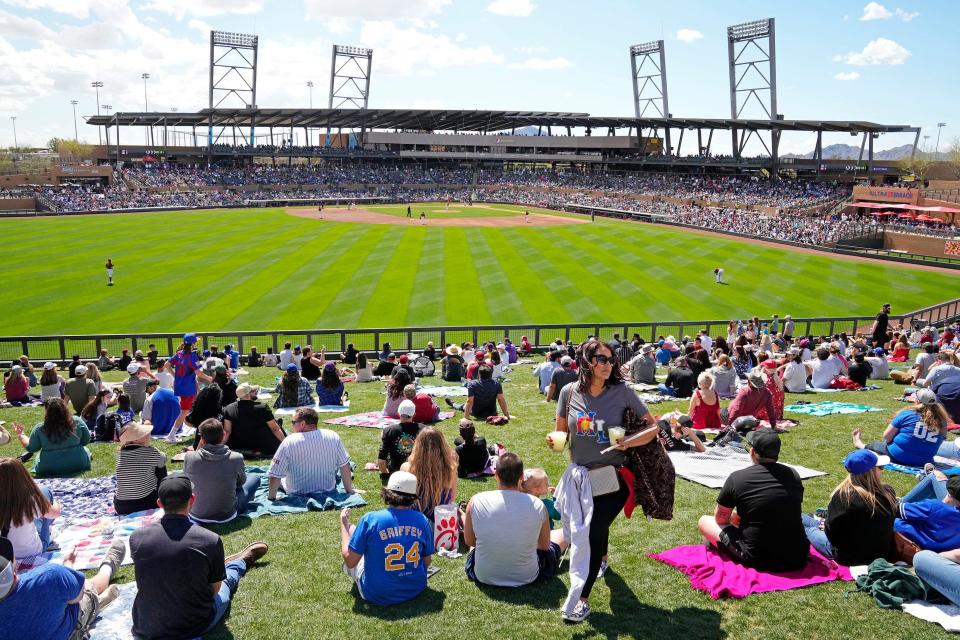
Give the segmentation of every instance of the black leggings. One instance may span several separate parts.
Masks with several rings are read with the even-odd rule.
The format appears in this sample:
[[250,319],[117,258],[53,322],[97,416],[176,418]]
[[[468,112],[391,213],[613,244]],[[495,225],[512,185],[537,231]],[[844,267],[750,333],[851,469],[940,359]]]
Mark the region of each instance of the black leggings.
[[590,552],[590,559],[588,575],[584,584],[581,597],[585,599],[589,597],[603,559],[608,551],[609,530],[611,525],[623,508],[629,495],[628,489],[618,473],[619,488],[617,492],[594,497],[594,505],[589,534]]

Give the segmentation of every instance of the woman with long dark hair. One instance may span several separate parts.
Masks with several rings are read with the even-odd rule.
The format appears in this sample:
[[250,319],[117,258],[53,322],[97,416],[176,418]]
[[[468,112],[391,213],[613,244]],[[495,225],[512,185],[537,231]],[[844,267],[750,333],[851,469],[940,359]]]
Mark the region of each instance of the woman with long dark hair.
[[383,415],[389,417],[398,417],[398,409],[400,404],[405,398],[403,391],[405,386],[412,382],[409,374],[405,368],[397,367],[394,371],[387,385],[387,390],[385,402],[382,411]]
[[18,559],[32,557],[44,552],[51,541],[50,526],[54,519],[60,515],[61,510],[60,505],[54,502],[50,490],[37,485],[24,465],[16,458],[0,458],[0,530],[9,530],[6,536],[13,545],[14,556]]
[[39,383],[41,388],[41,401],[45,401],[49,399],[56,398],[65,399],[65,381],[57,372],[55,363],[51,362],[45,362]]
[[[597,495],[577,496],[563,502],[565,508],[573,510],[590,498],[593,503],[592,516],[589,525],[589,564],[585,575],[581,573],[576,580],[571,575],[571,590],[563,611],[564,620],[574,623],[582,622],[590,613],[588,602],[595,580],[605,571],[610,527],[628,499],[628,488],[619,474],[619,469],[626,461],[624,444],[610,441],[608,428],[623,425],[626,410],[630,409],[644,424],[653,425],[655,421],[635,392],[624,383],[619,363],[612,347],[593,338],[579,346],[577,353],[578,382],[566,385],[559,393],[555,431],[567,433],[572,463],[563,477],[589,473],[592,482],[596,478],[595,495],[602,483],[617,489]],[[654,428],[650,433],[630,442],[629,447],[647,444],[658,436]],[[552,449],[556,444],[549,434],[546,440]]]
[[237,401],[237,382],[230,374],[226,366],[220,365],[215,368],[213,379],[213,384],[215,384],[221,389],[221,396],[220,403],[223,408]]
[[314,404],[309,381],[302,377],[296,364],[291,362],[287,367],[283,376],[277,385],[275,391],[278,395],[273,408],[294,408],[302,406],[310,406]]
[[199,425],[209,418],[223,419],[221,399],[222,399],[222,391],[217,383],[213,383],[208,386],[204,387],[197,395],[189,412],[185,419],[187,423],[197,428],[193,444],[193,449],[198,449],[200,437]]
[[325,354],[322,350],[319,358],[313,355],[312,346],[308,345],[303,348],[300,363],[301,375],[309,381],[314,382],[318,380],[321,376],[321,368],[326,364]]
[[341,405],[344,391],[344,386],[337,371],[335,362],[326,362],[322,370],[320,379],[317,381],[316,390],[319,405]]
[[14,423],[13,427],[26,451],[38,454],[33,470],[37,476],[62,476],[90,470],[92,456],[86,446],[90,441],[90,432],[82,418],[73,416],[63,401],[55,398],[44,402],[45,415],[43,422],[35,426],[28,438],[24,433],[24,427],[18,423]]
[[374,380],[373,369],[364,353],[358,352],[356,355],[356,363],[355,370],[357,383],[371,382]]

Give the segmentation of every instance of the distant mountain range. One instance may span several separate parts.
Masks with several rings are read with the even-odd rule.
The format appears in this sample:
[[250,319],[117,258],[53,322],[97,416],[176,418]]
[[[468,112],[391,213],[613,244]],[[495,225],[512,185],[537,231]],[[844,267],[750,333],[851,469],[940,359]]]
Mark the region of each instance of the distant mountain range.
[[[857,159],[860,154],[860,147],[846,144],[834,144],[823,147],[823,159]],[[913,147],[910,143],[893,148],[884,150],[874,150],[874,160],[898,160],[909,159],[911,155]],[[812,159],[814,156],[814,151],[804,154],[787,154],[783,157],[792,158],[797,158]],[[865,148],[863,158],[866,159],[867,153]]]

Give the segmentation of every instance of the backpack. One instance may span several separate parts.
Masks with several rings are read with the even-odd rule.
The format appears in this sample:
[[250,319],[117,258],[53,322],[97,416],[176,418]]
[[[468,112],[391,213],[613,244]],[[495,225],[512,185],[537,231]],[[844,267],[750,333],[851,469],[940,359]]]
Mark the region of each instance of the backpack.
[[119,435],[122,429],[123,425],[121,416],[114,412],[102,415],[97,419],[92,440],[95,442],[114,442],[119,440]]

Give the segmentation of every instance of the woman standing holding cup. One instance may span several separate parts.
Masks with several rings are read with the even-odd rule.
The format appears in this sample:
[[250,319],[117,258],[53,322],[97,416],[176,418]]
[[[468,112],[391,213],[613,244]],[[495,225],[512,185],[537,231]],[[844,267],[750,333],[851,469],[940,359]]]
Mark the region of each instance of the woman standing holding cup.
[[[656,437],[656,429],[632,437],[628,443],[622,443],[624,413],[628,408],[649,425],[655,424],[646,407],[633,390],[624,383],[614,348],[593,338],[577,349],[579,380],[561,389],[556,414],[556,431],[547,436],[547,444],[557,451],[569,440],[572,461],[557,488],[558,505],[564,517],[564,528],[572,545],[570,565],[571,587],[561,615],[569,623],[581,623],[590,613],[588,599],[595,581],[605,570],[610,526],[626,503],[628,490],[618,471],[625,461],[624,449],[649,443]],[[584,489],[588,477],[591,490],[588,494]]]

